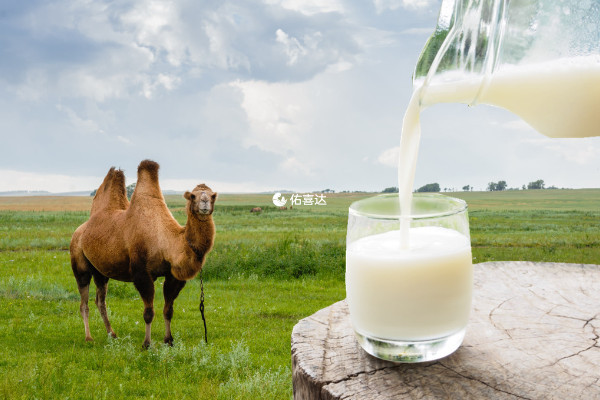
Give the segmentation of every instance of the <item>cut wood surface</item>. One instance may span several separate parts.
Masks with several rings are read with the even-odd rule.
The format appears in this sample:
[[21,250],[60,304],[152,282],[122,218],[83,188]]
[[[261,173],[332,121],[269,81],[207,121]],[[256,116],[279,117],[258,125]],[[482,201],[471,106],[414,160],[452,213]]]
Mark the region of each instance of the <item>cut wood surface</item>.
[[453,354],[441,360],[417,364],[399,364],[380,360],[367,354],[356,342],[349,318],[346,301],[338,302],[300,321],[292,331],[292,356],[294,399],[422,399],[437,398],[462,399],[600,399],[600,265],[520,262],[488,262],[474,265],[474,292],[473,305],[466,336],[462,346]]

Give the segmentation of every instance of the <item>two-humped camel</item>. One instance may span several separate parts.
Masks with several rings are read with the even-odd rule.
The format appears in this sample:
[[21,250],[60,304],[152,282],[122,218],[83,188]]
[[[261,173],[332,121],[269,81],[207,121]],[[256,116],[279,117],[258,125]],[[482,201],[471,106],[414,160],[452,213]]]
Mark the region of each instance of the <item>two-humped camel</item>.
[[151,340],[151,325],[154,315],[153,303],[155,294],[154,281],[161,276],[165,277],[163,288],[165,303],[163,312],[165,324],[164,342],[169,344],[173,342],[170,325],[173,314],[173,302],[188,280],[194,278],[202,268],[204,261],[214,242],[215,230],[212,215],[217,194],[204,184],[197,185],[192,192],[187,192],[183,195],[187,201],[187,223],[183,228],[173,217],[167,207],[158,182],[158,163],[145,159],[139,164],[137,183],[130,203],[126,197],[125,178],[121,170],[111,168],[97,191],[92,204],[90,218],[74,232],[70,247],[72,269],[75,276],[81,297],[80,311],[84,322],[86,341],[92,341],[88,320],[89,313],[88,302],[90,281],[92,276],[96,285],[96,303],[109,335],[116,336],[108,319],[105,301],[109,279],[133,282],[144,303],[145,338],[143,345],[149,347]]

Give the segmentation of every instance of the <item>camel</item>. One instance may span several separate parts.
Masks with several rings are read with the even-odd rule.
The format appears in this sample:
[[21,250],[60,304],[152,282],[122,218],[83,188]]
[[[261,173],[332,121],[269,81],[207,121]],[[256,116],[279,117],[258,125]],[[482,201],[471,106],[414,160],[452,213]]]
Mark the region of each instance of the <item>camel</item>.
[[124,172],[113,167],[108,171],[93,200],[89,219],[75,230],[70,245],[71,264],[81,297],[80,310],[84,324],[86,341],[93,341],[89,327],[88,318],[89,314],[88,301],[90,281],[92,277],[96,286],[96,303],[109,336],[116,337],[108,318],[106,307],[107,286],[109,279],[132,282],[140,294],[144,304],[145,338],[142,347],[149,348],[151,341],[151,326],[154,316],[153,304],[155,291],[154,282],[159,277],[164,276],[163,292],[165,301],[163,312],[165,327],[164,342],[172,346],[173,342],[170,325],[173,314],[173,303],[188,280],[192,279],[201,271],[207,255],[212,248],[215,236],[215,227],[212,217],[217,194],[204,184],[197,185],[191,192],[185,192],[187,221],[183,228],[174,218],[167,207],[158,182],[159,163],[145,159],[138,166],[138,180],[130,203],[126,196]]

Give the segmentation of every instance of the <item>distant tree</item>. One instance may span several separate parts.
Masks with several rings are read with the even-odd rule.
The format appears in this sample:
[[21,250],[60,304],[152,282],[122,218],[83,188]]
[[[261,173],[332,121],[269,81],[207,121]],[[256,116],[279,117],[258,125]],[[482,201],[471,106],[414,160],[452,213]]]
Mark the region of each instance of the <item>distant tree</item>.
[[387,187],[381,192],[384,193],[398,193],[399,191],[398,187]]
[[423,186],[418,189],[417,188],[417,192],[440,192],[440,187],[438,183],[431,183]]
[[488,191],[502,191],[506,189],[507,188],[507,184],[506,181],[501,180],[503,181],[493,182],[489,182],[487,188]]
[[92,197],[96,195],[97,191],[97,189],[93,190],[90,194],[91,197],[92,195]]
[[470,185],[466,185],[462,187],[463,192],[464,191],[468,191],[472,190],[471,186]]
[[527,189],[526,185],[523,184],[522,186],[522,190],[526,190]]
[[536,180],[538,181],[531,182],[527,185],[527,189],[544,189],[545,184],[543,180],[539,179],[541,180]]
[[134,191],[136,186],[136,182],[134,182],[126,187],[126,190],[128,199],[131,199],[131,197]]

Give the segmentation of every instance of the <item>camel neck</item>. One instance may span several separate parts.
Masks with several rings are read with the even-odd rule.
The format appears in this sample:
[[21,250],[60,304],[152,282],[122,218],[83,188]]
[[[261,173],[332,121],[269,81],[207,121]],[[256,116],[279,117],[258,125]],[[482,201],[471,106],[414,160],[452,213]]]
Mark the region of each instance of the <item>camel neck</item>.
[[215,229],[211,215],[199,217],[188,212],[188,218],[185,228],[185,237],[190,247],[199,259],[203,259],[212,246]]

